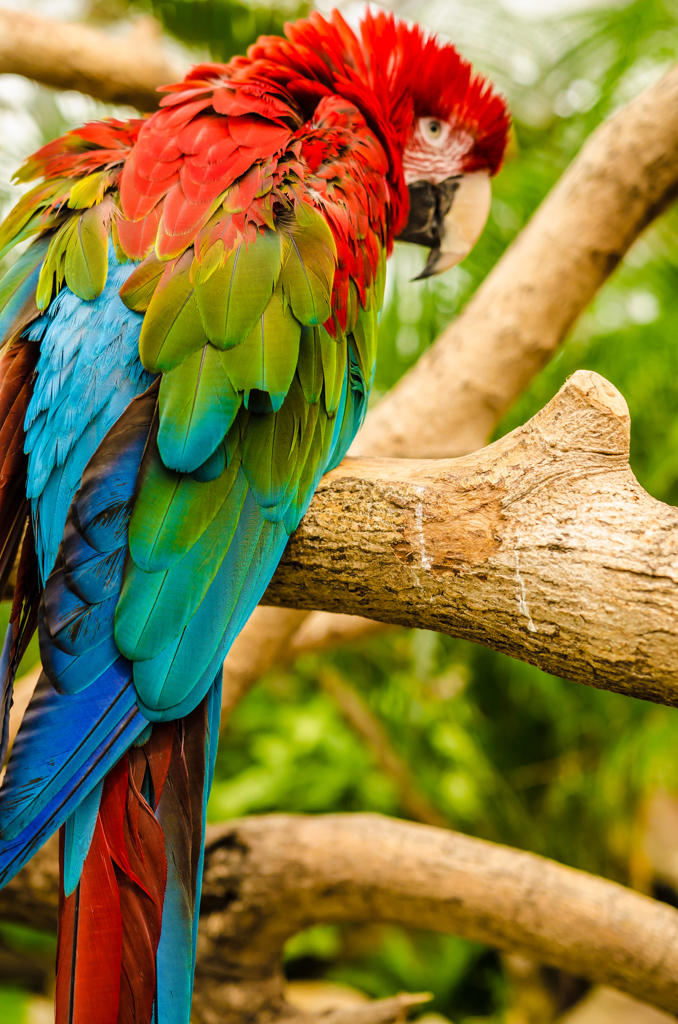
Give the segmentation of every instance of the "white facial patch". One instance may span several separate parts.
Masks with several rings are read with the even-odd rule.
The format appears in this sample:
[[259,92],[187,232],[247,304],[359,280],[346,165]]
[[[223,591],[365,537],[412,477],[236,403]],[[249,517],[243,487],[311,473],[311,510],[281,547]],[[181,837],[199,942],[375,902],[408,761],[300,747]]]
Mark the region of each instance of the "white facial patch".
[[403,169],[407,186],[416,181],[425,180],[436,184],[462,172],[464,157],[472,150],[475,140],[469,133],[452,125],[448,122],[433,117],[423,117],[418,119],[403,156]]

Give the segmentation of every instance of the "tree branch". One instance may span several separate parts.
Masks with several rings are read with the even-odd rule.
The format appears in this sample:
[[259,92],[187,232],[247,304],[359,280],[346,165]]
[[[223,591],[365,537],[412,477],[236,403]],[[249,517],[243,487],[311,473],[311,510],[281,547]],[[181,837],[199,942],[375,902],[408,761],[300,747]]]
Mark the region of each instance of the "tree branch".
[[[202,1024],[260,1024],[296,1014],[284,1003],[281,952],[286,939],[300,930],[318,923],[379,921],[455,934],[503,949],[518,950],[545,963],[619,989],[674,1014],[678,1012],[678,910],[613,883],[536,856],[449,831],[368,814],[310,816],[271,815],[240,820],[208,830],[194,1002],[195,1019]],[[54,839],[0,894],[0,914],[7,919],[48,927],[56,922],[58,867]],[[385,1007],[375,1010],[374,1024],[396,1015]],[[298,1024],[311,1024],[304,1016]]]
[[325,477],[264,598],[264,602],[361,614],[380,620],[432,629],[479,642],[569,679],[670,705],[678,702],[678,510],[653,499],[640,486],[629,468],[629,415],[623,398],[602,376],[579,370],[542,411],[525,425],[480,452],[451,461],[349,459]]
[[168,58],[160,46],[158,29],[152,19],[142,19],[125,38],[117,38],[83,25],[62,22],[15,10],[0,9],[0,72],[22,75],[58,89],[77,90],[109,103],[129,104],[143,111],[155,110],[161,97],[156,91],[158,86],[180,80],[185,72]]
[[549,964],[620,989],[672,1012],[678,1011],[678,911],[620,886],[551,862],[543,858],[440,829],[363,814],[311,817],[275,816],[247,819],[213,830],[208,837],[206,874],[203,889],[204,926],[201,931],[197,977],[196,1014],[205,1024],[232,1019],[235,995],[253,1010],[264,1009],[266,988],[270,993],[280,977],[279,954],[285,940],[300,929],[322,922],[382,921],[452,933],[504,949],[518,949]]

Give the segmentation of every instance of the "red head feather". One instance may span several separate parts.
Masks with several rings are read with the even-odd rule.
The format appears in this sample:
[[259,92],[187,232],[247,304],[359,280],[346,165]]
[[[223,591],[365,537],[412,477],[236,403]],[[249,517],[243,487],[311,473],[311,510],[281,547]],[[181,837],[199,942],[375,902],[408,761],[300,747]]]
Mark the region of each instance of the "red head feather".
[[443,44],[435,37],[387,12],[367,13],[361,25],[359,38],[335,9],[328,21],[315,11],[307,18],[285,26],[287,40],[264,36],[248,50],[249,61],[238,62],[245,75],[251,75],[256,66],[267,77],[277,64],[276,77],[280,82],[280,67],[287,67],[294,75],[283,84],[310,117],[320,97],[332,91],[355,103],[382,142],[389,157],[395,231],[406,215],[408,201],[402,170],[402,158],[417,117],[430,116],[450,122],[473,138],[473,144],[463,161],[463,171],[486,169],[494,176],[500,168],[506,146],[510,121],[504,99],[462,58],[452,44]]
[[[26,195],[4,227],[6,235],[27,211],[43,211],[45,227],[73,206],[69,190],[82,176],[96,174],[100,193],[118,186],[120,215],[113,220],[118,243],[127,256],[140,260],[154,248],[161,259],[175,258],[194,246],[197,260],[218,241],[230,250],[235,241],[252,240],[271,218],[270,197],[288,174],[312,189],[314,203],[321,203],[333,180],[344,197],[341,203],[330,203],[327,212],[338,247],[352,254],[351,278],[363,289],[376,275],[378,241],[387,251],[406,226],[410,204],[403,166],[404,155],[418,155],[413,168],[432,181],[440,169],[441,181],[461,171],[499,170],[510,125],[504,102],[454,49],[415,26],[384,12],[366,15],[356,34],[336,10],[328,20],[316,12],[286,27],[286,37],[261,37],[246,53],[228,63],[195,66],[183,82],[168,86],[160,110],[144,121],[91,123],[42,148],[17,175],[24,181],[43,175],[55,181]],[[461,145],[445,151],[442,169],[431,167],[430,154],[416,149],[421,118],[443,120]],[[216,201],[236,184],[223,215],[228,224],[211,224]],[[337,278],[346,292],[349,257],[341,257]],[[345,173],[351,161],[361,164],[352,176]]]

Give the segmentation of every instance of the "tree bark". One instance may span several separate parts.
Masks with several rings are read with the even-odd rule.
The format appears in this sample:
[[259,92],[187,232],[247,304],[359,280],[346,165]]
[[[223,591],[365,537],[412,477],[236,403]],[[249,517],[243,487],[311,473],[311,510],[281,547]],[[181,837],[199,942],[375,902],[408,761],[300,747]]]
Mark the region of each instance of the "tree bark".
[[81,91],[105,102],[131,105],[143,111],[151,111],[157,108],[161,95],[156,91],[158,86],[180,80],[186,71],[169,59],[160,46],[159,30],[151,19],[142,19],[137,28],[121,39],[80,24],[67,23],[16,10],[0,9],[0,72],[22,75],[58,89]]
[[305,927],[324,922],[386,922],[450,933],[505,949],[515,949],[576,975],[614,986],[670,1012],[678,1012],[678,910],[615,884],[536,856],[449,831],[368,814],[339,814],[309,817],[276,815],[247,819],[212,829],[208,836],[197,974],[196,1017],[205,1024],[237,1022],[241,1005],[256,1017],[274,1013],[282,998],[280,951],[287,938]]
[[454,460],[348,459],[321,482],[307,515],[292,539],[264,599],[265,603],[362,614],[383,621],[431,629],[476,641],[569,679],[666,704],[678,703],[678,510],[655,500],[640,487],[629,467],[629,417],[625,401],[616,389],[596,373],[579,370],[532,420],[480,452]]

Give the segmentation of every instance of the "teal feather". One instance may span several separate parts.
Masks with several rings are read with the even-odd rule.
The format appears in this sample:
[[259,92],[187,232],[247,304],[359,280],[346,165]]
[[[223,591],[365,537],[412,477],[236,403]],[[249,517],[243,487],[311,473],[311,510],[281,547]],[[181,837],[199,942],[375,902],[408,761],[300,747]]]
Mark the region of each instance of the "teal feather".
[[281,501],[290,482],[298,470],[299,444],[301,434],[307,419],[308,411],[298,379],[296,378],[280,411],[251,416],[243,443],[243,468],[258,503],[264,508],[273,507]]
[[149,717],[167,710],[185,697],[187,678],[194,678],[205,671],[223,638],[224,623],[228,622],[240,593],[247,582],[262,532],[267,535],[274,527],[266,522],[251,492],[249,491],[237,521],[237,526],[227,552],[201,602],[180,636],[154,658],[134,663],[134,679],[140,707],[149,709]]
[[63,884],[65,896],[69,896],[75,889],[80,879],[84,862],[90,847],[96,823],[104,781],[102,778],[91,792],[87,794],[65,823],[64,838]]
[[154,573],[168,569],[186,554],[206,530],[226,501],[236,480],[240,461],[239,456],[231,459],[228,470],[207,484],[196,480],[195,475],[180,474],[165,467],[156,448],[151,446],[140,478],[137,498],[131,520],[129,536],[130,551],[134,564],[145,573]]
[[222,442],[209,457],[194,470],[190,475],[193,480],[202,483],[208,483],[220,477],[223,473],[227,465],[225,444]]
[[[128,568],[116,614],[115,636],[117,645],[126,656],[135,661],[155,658],[178,636],[207,593],[237,527],[239,515],[248,492],[244,474],[238,473],[227,500],[223,502],[217,514],[182,558],[164,571],[153,573],[144,572],[133,563]],[[182,594],[182,601],[177,601],[177,594]]]

